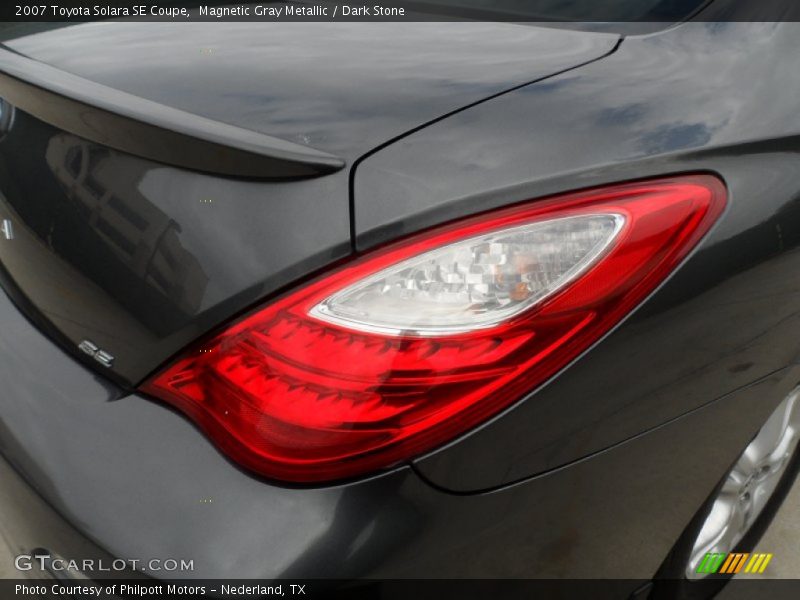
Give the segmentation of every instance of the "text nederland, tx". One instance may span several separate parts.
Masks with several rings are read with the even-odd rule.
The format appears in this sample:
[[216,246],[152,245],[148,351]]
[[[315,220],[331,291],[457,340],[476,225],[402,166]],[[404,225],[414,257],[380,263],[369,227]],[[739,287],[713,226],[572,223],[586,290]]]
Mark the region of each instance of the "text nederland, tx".
[[219,593],[224,596],[258,595],[262,597],[269,596],[302,596],[306,594],[305,584],[249,585],[240,584],[238,585],[222,584],[218,586],[197,585],[159,584],[144,585],[140,584],[73,584],[56,583],[47,585],[38,585],[16,584],[14,594],[22,596],[44,596],[49,593],[54,596],[77,597],[77,596],[102,597],[115,595],[144,597],[164,594],[178,596],[193,596]]

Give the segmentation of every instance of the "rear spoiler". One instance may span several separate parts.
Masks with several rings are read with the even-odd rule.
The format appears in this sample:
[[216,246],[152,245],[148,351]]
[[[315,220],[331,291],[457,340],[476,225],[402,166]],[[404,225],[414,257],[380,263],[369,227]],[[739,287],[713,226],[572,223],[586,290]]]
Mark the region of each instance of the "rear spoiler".
[[93,82],[16,53],[0,44],[0,96],[19,109],[55,127],[104,146],[173,166],[227,176],[264,179],[291,179],[315,177],[338,171],[346,165],[343,159],[309,147],[183,111]]

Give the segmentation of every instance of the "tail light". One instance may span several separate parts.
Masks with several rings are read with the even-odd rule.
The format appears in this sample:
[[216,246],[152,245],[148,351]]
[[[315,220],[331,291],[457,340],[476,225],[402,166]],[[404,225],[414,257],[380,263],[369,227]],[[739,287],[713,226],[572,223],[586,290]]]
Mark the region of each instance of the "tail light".
[[455,222],[408,238],[363,255],[272,302],[190,350],[143,386],[143,390],[183,410],[235,461],[263,475],[284,481],[310,483],[350,478],[396,464],[437,447],[490,418],[541,384],[613,327],[667,277],[710,227],[725,207],[725,190],[718,178],[697,175],[595,189],[522,204]]

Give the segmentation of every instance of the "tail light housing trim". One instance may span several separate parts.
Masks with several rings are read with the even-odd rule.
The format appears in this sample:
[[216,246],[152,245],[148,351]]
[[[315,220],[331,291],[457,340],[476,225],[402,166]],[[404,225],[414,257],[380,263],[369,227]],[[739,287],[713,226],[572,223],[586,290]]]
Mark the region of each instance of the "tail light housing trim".
[[[446,224],[364,254],[269,303],[192,348],[144,384],[141,390],[173,405],[194,420],[227,456],[266,477],[288,482],[309,484],[349,479],[397,465],[448,442],[499,413],[542,384],[615,326],[672,273],[723,212],[726,200],[724,184],[712,175],[692,175],[602,187],[528,202]],[[449,268],[448,249],[456,248],[463,263],[480,252],[457,246],[486,236],[489,240],[521,230],[541,232],[558,220],[613,214],[614,230],[606,242],[596,233],[573,253],[558,254],[558,228],[549,227],[550,242],[543,246],[536,233],[501,246],[488,262],[524,265],[518,274],[524,281],[536,269],[536,248],[548,248],[557,266],[544,281],[559,283],[522,308],[469,328],[472,296],[465,296],[461,279],[445,291],[446,303],[454,299],[461,323],[451,330],[437,329],[435,315],[419,331],[409,327],[402,298],[423,299],[428,307],[452,273],[480,276],[477,300],[490,300],[475,313],[483,315],[506,302],[505,308],[523,296],[510,297],[507,286],[488,294],[494,270],[480,257],[480,268]],[[342,319],[319,309],[385,273],[420,279],[420,271],[397,270],[415,261],[437,278],[407,285],[411,292],[388,306],[398,308],[398,328]],[[582,250],[592,257],[572,274],[566,256],[580,262]],[[378,302],[381,325],[394,314]],[[446,273],[430,257],[441,250]],[[375,285],[370,303],[389,285]],[[526,258],[514,262],[515,251]]]

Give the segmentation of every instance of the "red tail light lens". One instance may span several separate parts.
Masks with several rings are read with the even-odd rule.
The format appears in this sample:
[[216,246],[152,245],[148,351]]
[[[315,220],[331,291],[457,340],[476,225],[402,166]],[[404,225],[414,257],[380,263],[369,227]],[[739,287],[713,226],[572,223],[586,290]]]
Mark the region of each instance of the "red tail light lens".
[[349,478],[391,466],[439,446],[498,413],[545,381],[614,326],[671,273],[722,213],[726,190],[717,178],[700,175],[620,185],[549,198],[473,217],[419,234],[364,255],[265,306],[192,350],[144,385],[142,389],[188,413],[233,460],[269,478],[308,483]]

